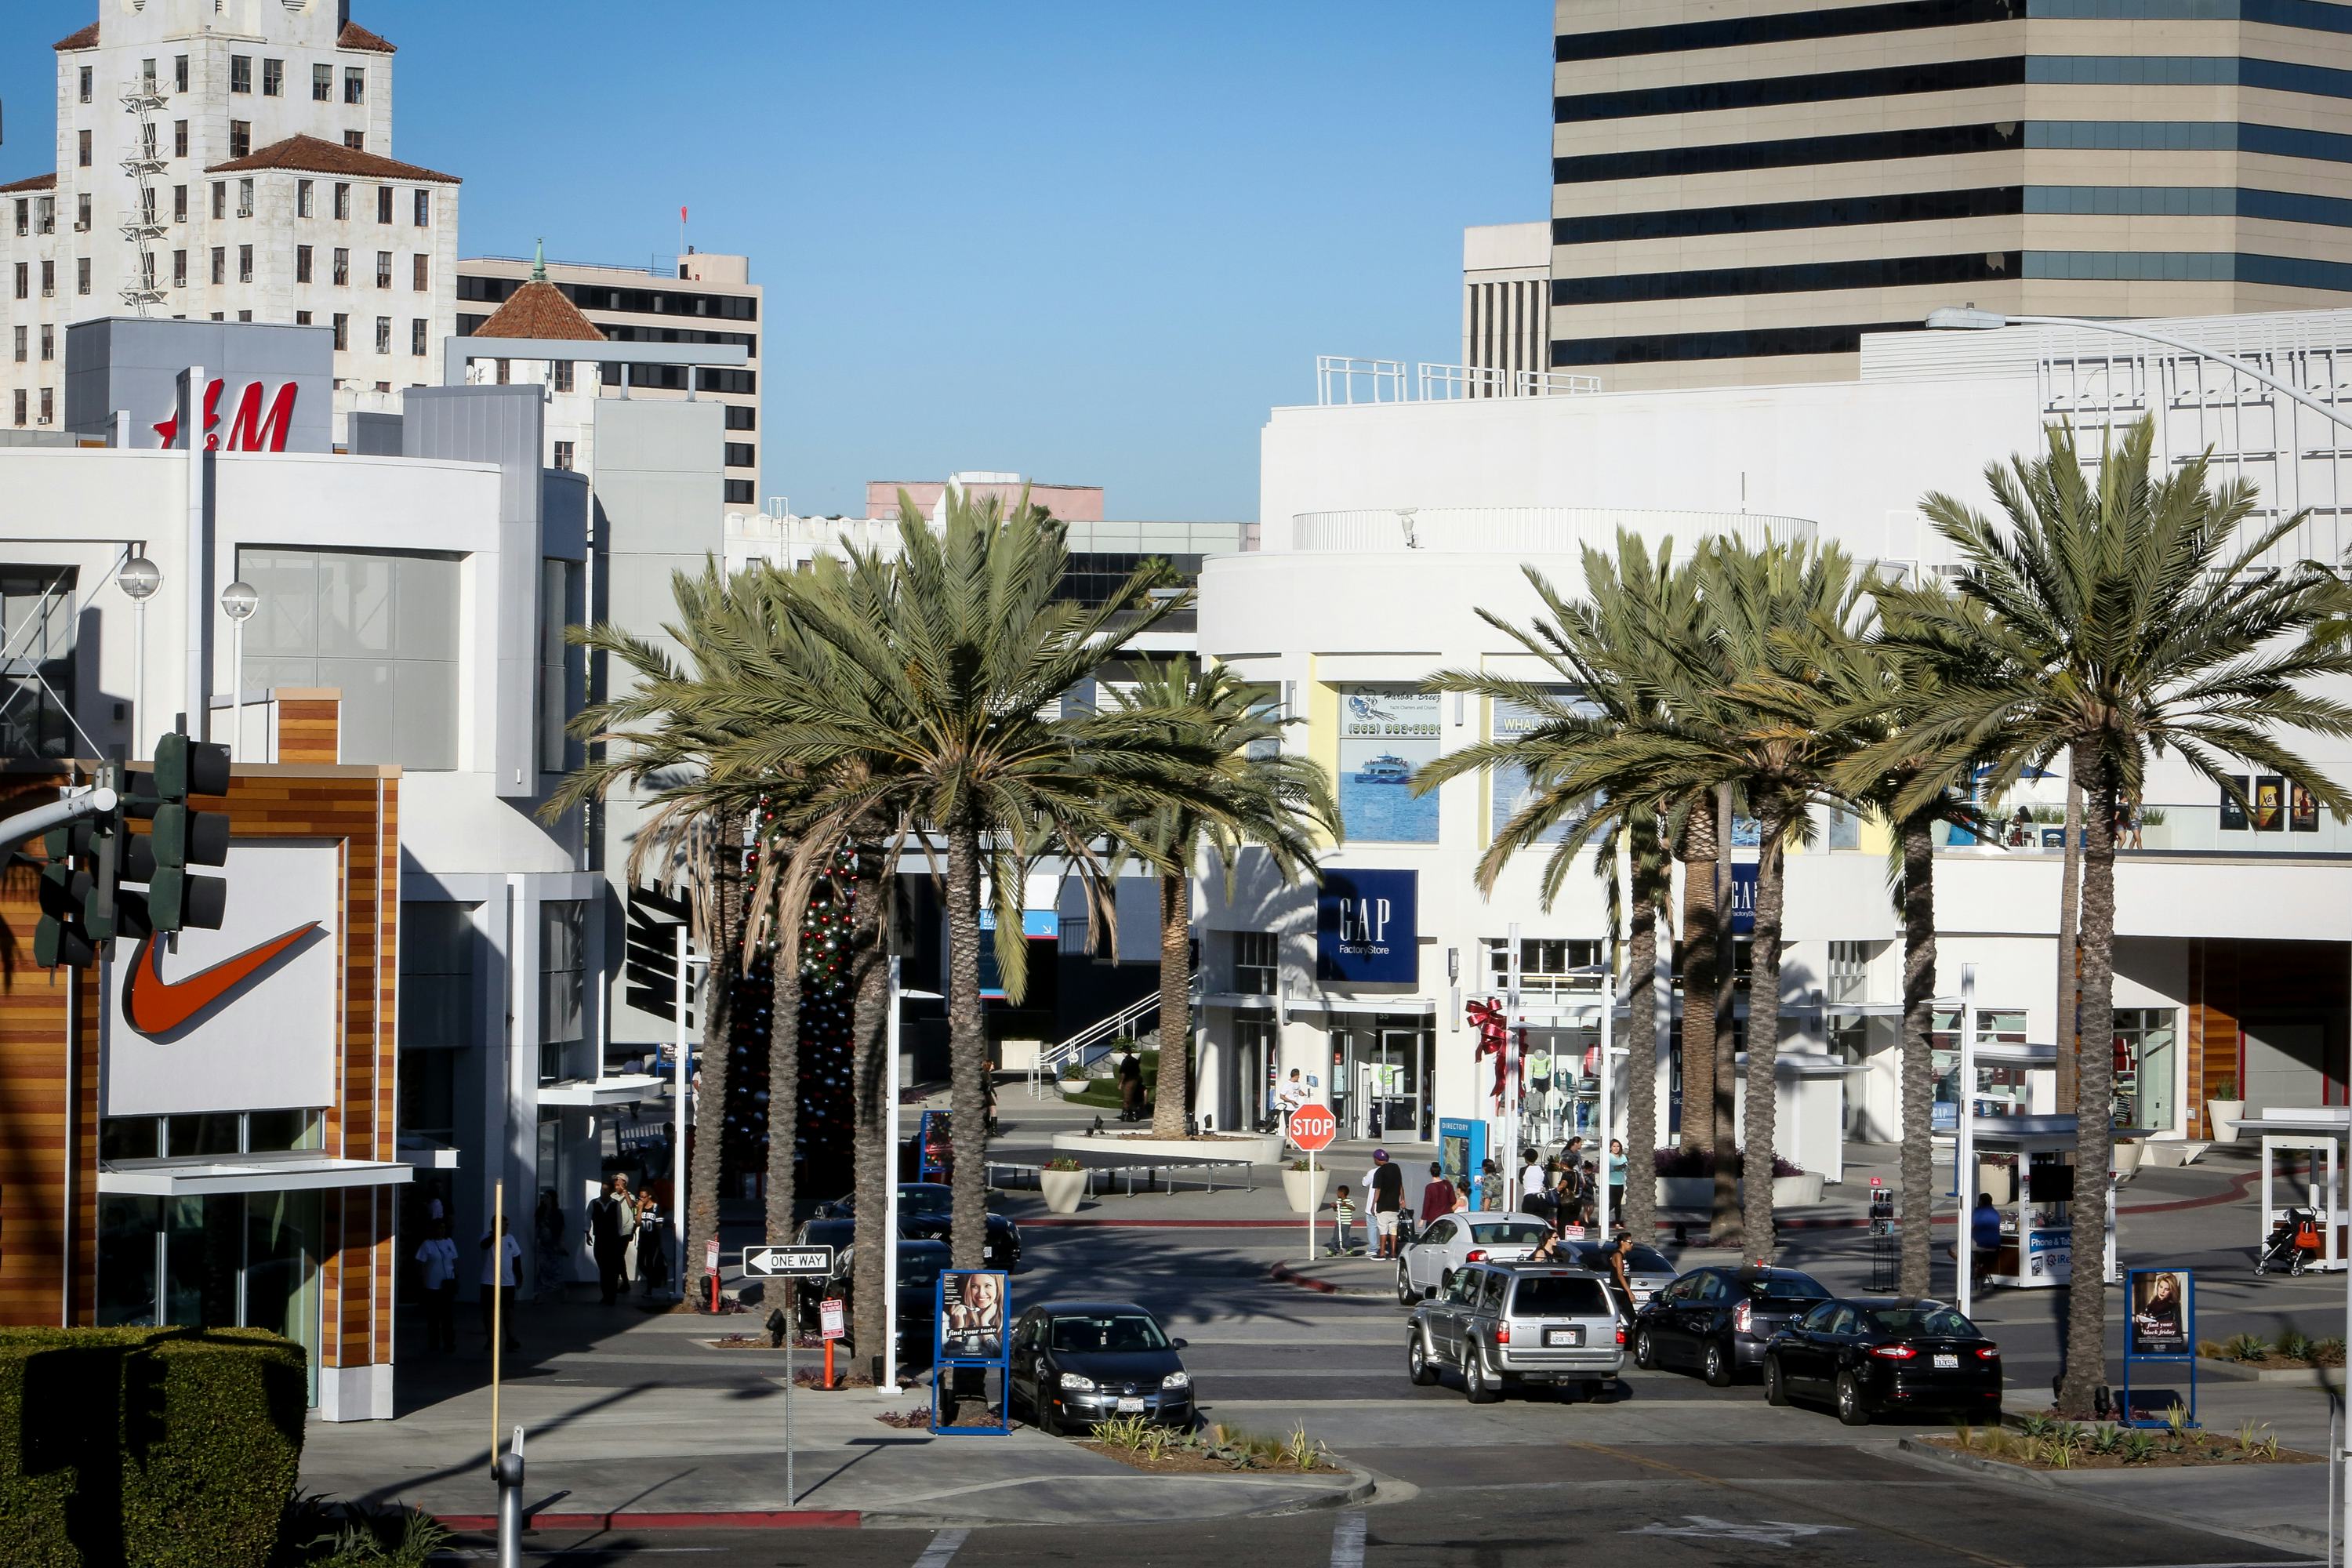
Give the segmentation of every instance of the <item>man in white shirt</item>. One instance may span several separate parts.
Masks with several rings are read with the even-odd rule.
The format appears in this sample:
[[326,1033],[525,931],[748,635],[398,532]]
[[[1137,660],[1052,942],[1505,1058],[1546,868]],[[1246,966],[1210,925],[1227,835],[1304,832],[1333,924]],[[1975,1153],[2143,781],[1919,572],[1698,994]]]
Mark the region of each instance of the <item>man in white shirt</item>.
[[1528,1208],[1527,1200],[1532,1197],[1540,1200],[1546,1194],[1545,1175],[1540,1159],[1535,1149],[1525,1149],[1522,1153],[1523,1168],[1519,1175],[1519,1194],[1521,1209],[1526,1212],[1535,1212]]
[[456,1351],[454,1321],[458,1256],[446,1219],[435,1218],[428,1226],[428,1237],[420,1246],[415,1257],[420,1266],[429,1350]]
[[1278,1107],[1286,1127],[1291,1114],[1309,1100],[1308,1091],[1301,1080],[1300,1068],[1293,1068],[1278,1094]]
[[487,1233],[480,1243],[484,1255],[482,1276],[481,1311],[485,1352],[490,1348],[494,1335],[494,1309],[503,1328],[504,1345],[509,1351],[520,1348],[515,1331],[514,1307],[517,1267],[522,1251],[502,1215],[493,1248],[493,1237]]

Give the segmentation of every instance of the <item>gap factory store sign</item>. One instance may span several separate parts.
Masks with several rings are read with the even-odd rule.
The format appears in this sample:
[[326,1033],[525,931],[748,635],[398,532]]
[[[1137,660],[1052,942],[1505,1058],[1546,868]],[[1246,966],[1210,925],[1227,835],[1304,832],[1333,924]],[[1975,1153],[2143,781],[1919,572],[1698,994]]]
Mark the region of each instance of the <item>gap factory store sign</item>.
[[1318,904],[1318,978],[1323,981],[1409,984],[1418,982],[1417,870],[1332,869],[1321,874]]

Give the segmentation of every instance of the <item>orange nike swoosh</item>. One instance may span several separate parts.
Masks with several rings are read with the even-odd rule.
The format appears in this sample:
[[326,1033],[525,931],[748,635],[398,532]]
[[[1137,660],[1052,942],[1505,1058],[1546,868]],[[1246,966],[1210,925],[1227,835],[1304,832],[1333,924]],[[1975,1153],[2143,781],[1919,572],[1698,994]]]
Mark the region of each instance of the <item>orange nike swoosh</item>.
[[321,926],[313,921],[173,983],[161,976],[154,937],[142,939],[124,987],[123,1003],[126,1018],[134,1029],[152,1037],[170,1033],[242,986],[275,959]]

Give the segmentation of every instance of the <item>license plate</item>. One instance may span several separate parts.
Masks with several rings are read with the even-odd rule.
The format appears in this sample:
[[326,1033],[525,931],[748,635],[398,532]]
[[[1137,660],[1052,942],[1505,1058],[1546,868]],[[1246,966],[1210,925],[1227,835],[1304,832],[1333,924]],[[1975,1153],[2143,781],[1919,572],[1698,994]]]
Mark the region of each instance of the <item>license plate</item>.
[[1549,1328],[1545,1331],[1544,1342],[1547,1346],[1580,1346],[1583,1342],[1583,1329],[1580,1326]]
[[1936,1353],[1933,1358],[1933,1367],[1937,1370],[1957,1370],[1959,1365],[1959,1359],[1957,1353]]
[[1118,1414],[1139,1414],[1145,1410],[1145,1399],[1139,1397],[1120,1397],[1116,1404]]

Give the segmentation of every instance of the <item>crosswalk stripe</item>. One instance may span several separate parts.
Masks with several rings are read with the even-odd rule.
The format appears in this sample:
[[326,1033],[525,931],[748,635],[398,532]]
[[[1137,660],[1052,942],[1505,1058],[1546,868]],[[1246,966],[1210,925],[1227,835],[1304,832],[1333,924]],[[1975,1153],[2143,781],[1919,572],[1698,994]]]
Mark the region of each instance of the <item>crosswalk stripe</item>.
[[1340,1515],[1335,1522],[1330,1560],[1331,1568],[1363,1568],[1368,1520],[1363,1512],[1348,1512]]
[[964,1529],[945,1529],[935,1533],[924,1551],[913,1564],[913,1568],[947,1568],[970,1532]]

